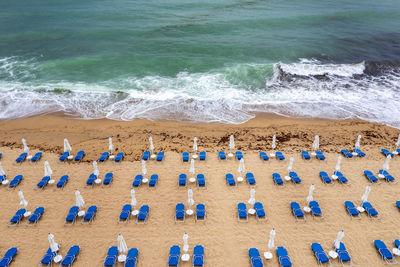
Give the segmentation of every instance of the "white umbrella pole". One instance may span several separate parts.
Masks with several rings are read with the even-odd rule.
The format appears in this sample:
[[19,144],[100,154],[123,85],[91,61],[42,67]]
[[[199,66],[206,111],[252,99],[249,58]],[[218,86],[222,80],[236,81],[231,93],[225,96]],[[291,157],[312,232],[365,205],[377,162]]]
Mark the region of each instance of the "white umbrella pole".
[[288,171],[291,172],[293,167],[294,159],[293,155],[292,157],[291,155],[288,167]]
[[358,134],[357,140],[355,144],[355,149],[360,149],[360,145],[361,137],[363,136],[359,135]]
[[308,201],[306,202],[309,202],[313,200],[313,192],[315,187],[314,184],[312,184],[309,189],[309,195],[308,195],[306,200]]
[[344,236],[344,231],[342,230],[338,232],[337,239],[334,241],[334,245],[336,249],[339,249],[340,247],[340,243]]
[[340,171],[341,167],[340,168],[341,165],[342,155],[339,155],[336,166],[335,167],[336,171]]
[[112,154],[114,149],[113,142],[112,141],[112,137],[109,137],[109,148],[110,154]]
[[391,155],[388,155],[386,159],[384,164],[383,165],[383,169],[385,170],[389,170],[389,165],[391,157]]

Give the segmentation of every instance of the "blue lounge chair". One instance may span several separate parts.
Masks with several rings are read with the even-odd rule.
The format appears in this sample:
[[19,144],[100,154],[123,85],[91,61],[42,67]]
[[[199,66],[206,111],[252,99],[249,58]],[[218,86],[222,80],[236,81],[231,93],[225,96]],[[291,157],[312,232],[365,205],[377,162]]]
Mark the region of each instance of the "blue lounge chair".
[[280,265],[282,267],[291,267],[292,265],[292,263],[287,251],[283,246],[278,246],[276,249],[276,251]]
[[178,186],[181,187],[186,187],[187,183],[187,176],[188,175],[184,174],[181,173],[178,178]]
[[243,153],[240,151],[236,151],[235,154],[236,159],[239,160],[243,158]]
[[9,249],[8,250],[0,261],[0,267],[5,267],[9,266],[11,262],[12,262],[18,251],[18,248],[14,247],[13,247]]
[[322,219],[323,217],[322,211],[320,207],[318,202],[316,201],[310,201],[309,204],[310,209],[311,207],[311,211],[313,218],[316,218],[317,217]]
[[151,174],[148,185],[150,187],[155,187],[157,184],[159,176],[157,174],[153,174],[152,176]]
[[3,154],[1,152],[0,155],[0,161],[2,158]]
[[90,174],[86,182],[86,185],[89,186],[93,186],[95,183],[96,178],[97,180],[97,176],[93,173],[91,174]]
[[290,173],[289,171],[289,175],[292,180],[293,183],[297,185],[298,184],[302,184],[302,182],[300,178],[297,174],[296,172],[291,171]]
[[264,267],[263,262],[259,252],[258,249],[254,248],[250,248],[248,252],[249,254],[250,260],[252,267]]
[[19,175],[15,176],[13,180],[12,179],[8,186],[10,188],[16,188],[21,182],[23,178],[23,175]]
[[63,189],[67,183],[69,178],[69,176],[67,175],[63,175],[59,180],[56,185],[57,188],[59,188]]
[[73,225],[75,223],[77,215],[79,211],[79,207],[78,206],[75,206],[71,207],[65,219],[64,225]]
[[360,213],[359,212],[355,206],[353,202],[349,201],[345,201],[344,204],[348,213],[351,218],[356,218],[361,219]]
[[229,173],[225,175],[226,181],[229,186],[236,186],[236,182],[233,175]]
[[197,204],[196,207],[196,218],[195,216],[196,221],[205,221],[206,217],[206,213],[205,206],[204,204]]
[[256,183],[256,181],[253,173],[249,172],[247,173],[246,174],[246,179],[248,184],[251,185],[255,185]]
[[132,187],[139,187],[141,184],[143,177],[143,175],[139,175],[141,174],[137,175],[136,175],[132,184]]
[[275,185],[280,186],[284,186],[284,182],[279,173],[273,173],[272,175]]
[[40,262],[40,265],[43,266],[43,265],[47,266],[51,266],[52,264],[52,262],[56,254],[56,252],[52,252],[51,248],[49,248],[45,254]]
[[143,160],[147,161],[150,157],[151,153],[150,151],[144,151],[143,155],[142,156],[142,160]]
[[137,248],[132,248],[128,250],[127,257],[125,261],[124,267],[135,267],[137,263],[139,251]]
[[386,149],[381,149],[381,151],[385,156],[386,157],[390,155],[392,158],[395,156],[393,153]]
[[118,247],[116,246],[112,246],[110,247],[109,248],[107,254],[104,261],[104,266],[115,266],[118,254]]
[[130,218],[130,216],[132,209],[132,205],[128,204],[126,204],[123,206],[118,219],[118,222],[128,222]]
[[330,260],[328,256],[325,252],[322,247],[319,243],[312,243],[311,245],[311,249],[312,249],[317,260],[319,266],[323,266],[325,263],[329,265],[330,266],[332,266]]
[[334,176],[335,174],[338,178],[339,183],[340,183],[344,185],[350,185],[350,183],[346,177],[339,171],[334,171]]
[[108,159],[109,155],[109,152],[103,152],[100,157],[99,156],[98,162],[104,162]]
[[25,162],[25,160],[28,155],[28,153],[21,153],[15,161],[15,163],[19,164],[23,162],[24,160]]
[[30,161],[33,163],[34,163],[38,162],[41,158],[42,156],[42,152],[37,152],[31,159]]
[[201,161],[205,161],[206,159],[206,152],[205,151],[201,151],[200,153],[199,151],[199,160]]
[[165,153],[163,152],[158,152],[156,157],[156,161],[162,161],[164,159]]
[[111,185],[112,183],[113,177],[113,173],[106,173],[106,174],[103,181],[103,185]]
[[70,154],[69,152],[63,152],[61,156],[59,158],[60,163],[61,162],[65,162],[68,158]]
[[282,152],[276,152],[275,154],[277,159],[280,160],[285,160],[285,158]]
[[348,151],[349,150],[344,149],[342,150],[341,151],[342,155],[347,158],[352,158],[353,156],[353,154]]
[[380,182],[378,178],[370,171],[369,170],[365,170],[364,173],[365,177],[372,183],[374,183],[379,184]]
[[353,266],[352,262],[351,257],[344,244],[345,243],[340,242],[339,248],[337,248],[335,247],[336,252],[338,253],[338,257],[340,262],[344,267],[346,264],[350,266]]
[[206,183],[204,174],[197,174],[197,186],[200,187],[206,187]]
[[316,158],[319,160],[325,160],[326,158],[322,152],[321,151],[317,151],[315,152],[316,154]]
[[311,157],[308,151],[301,151],[301,155],[304,160],[310,160],[311,158]]
[[85,223],[90,224],[94,218],[96,214],[97,210],[97,206],[92,205],[94,206],[90,206],[82,219],[82,222],[80,223],[84,224]]
[[123,152],[119,152],[119,154],[118,152],[114,160],[114,161],[118,163],[122,162],[122,161],[124,158],[124,154]]
[[72,266],[75,260],[79,254],[80,250],[80,247],[76,245],[75,246],[71,246],[69,250],[63,259],[61,263],[61,266]]
[[204,266],[204,247],[200,245],[198,245],[194,247],[193,252],[193,266]]
[[190,158],[190,156],[189,152],[183,152],[182,155],[182,161],[184,162],[188,162]]
[[149,207],[148,205],[144,205],[140,207],[139,213],[137,217],[137,221],[135,222],[140,223],[146,223],[147,221],[149,211]]
[[263,204],[260,202],[255,202],[254,207],[254,208],[256,212],[256,216],[257,220],[267,220],[266,213],[264,209]]
[[364,152],[359,149],[353,149],[353,152],[357,153],[357,156],[361,157],[365,157],[366,155]]
[[218,156],[220,160],[226,160],[226,156],[225,152],[221,151],[219,153],[218,151]]
[[291,206],[292,212],[297,222],[298,221],[306,221],[306,218],[300,206],[297,202],[291,202]]
[[397,180],[385,170],[383,169],[381,170],[379,170],[379,174],[385,175],[384,176],[386,181],[390,183],[397,183]]
[[387,264],[397,264],[397,262],[392,253],[387,247],[383,241],[379,240],[374,240],[374,244],[377,250],[380,254],[382,258],[383,261]]
[[370,218],[380,219],[381,218],[379,214],[376,209],[372,206],[370,202],[364,202],[363,201],[362,206],[365,210]]
[[38,189],[44,189],[47,185],[50,179],[51,179],[50,176],[44,176],[41,180],[36,186]]
[[80,152],[79,150],[75,156],[74,161],[77,162],[81,162],[83,158],[85,155],[85,151],[81,150]]
[[17,210],[17,211],[13,217],[12,217],[7,225],[10,226],[14,226],[19,224],[24,217],[23,216],[26,211],[26,209],[22,208],[24,209],[21,209]]
[[334,184],[332,182],[332,180],[326,172],[322,171],[319,174],[321,179],[324,184],[332,184],[330,185]]
[[184,222],[185,220],[185,205],[182,203],[178,203],[177,205],[176,203],[175,214],[175,222]]
[[248,220],[247,208],[245,203],[239,203],[237,204],[238,220],[240,222],[247,222]]
[[177,266],[179,265],[180,257],[180,247],[178,246],[172,246],[170,249],[170,251],[168,259],[168,266]]
[[43,214],[45,209],[43,208],[45,207],[39,207],[35,209],[35,210],[30,216],[27,221],[26,225],[33,225],[37,224],[37,223]]
[[270,160],[269,159],[269,158],[266,152],[259,152],[259,157],[260,155],[261,160],[266,161]]
[[0,175],[0,184],[6,179],[7,175]]
[[397,240],[394,240],[394,246],[399,249],[400,249],[400,240],[399,239],[395,239]]

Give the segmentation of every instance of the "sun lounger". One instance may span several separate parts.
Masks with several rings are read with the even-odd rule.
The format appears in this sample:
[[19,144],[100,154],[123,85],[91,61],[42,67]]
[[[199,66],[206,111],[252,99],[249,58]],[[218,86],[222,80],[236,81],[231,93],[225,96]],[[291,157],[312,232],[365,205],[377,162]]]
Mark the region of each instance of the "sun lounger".
[[282,267],[291,267],[292,265],[292,263],[287,251],[283,246],[278,246],[276,249],[276,251],[280,265]]
[[10,188],[16,188],[21,182],[23,178],[23,175],[18,175],[14,177],[13,180],[12,179],[8,186]]
[[200,187],[206,187],[206,183],[204,174],[197,174],[197,186]]
[[151,153],[150,151],[144,151],[143,155],[142,156],[142,160],[143,160],[147,161],[150,157]]
[[139,213],[137,217],[137,221],[135,222],[140,223],[146,223],[147,221],[149,211],[149,207],[148,205],[144,205],[140,207]]
[[297,202],[291,202],[291,206],[292,212],[297,222],[298,221],[306,221],[305,215],[300,206]]
[[229,173],[225,175],[226,181],[229,186],[236,186],[236,182],[233,175]]
[[6,179],[7,175],[0,175],[0,184]]
[[30,162],[31,160],[31,163],[35,163],[39,161],[41,158],[43,153],[42,152],[38,152],[31,158]]
[[51,179],[50,176],[44,176],[41,180],[36,186],[38,189],[44,189],[47,185],[50,179]]
[[365,157],[366,155],[364,152],[359,149],[353,149],[353,152],[357,153],[357,156],[360,157]]
[[24,160],[25,162],[25,160],[28,155],[28,153],[21,153],[15,161],[15,163],[19,164],[23,162]]
[[378,178],[370,171],[369,170],[365,170],[364,173],[365,177],[372,183],[374,183],[379,184],[380,182]]
[[277,159],[280,160],[285,160],[285,158],[282,152],[276,152],[275,154]]
[[332,181],[332,180],[326,172],[322,171],[319,174],[321,179],[324,184],[333,184]]
[[1,152],[0,155],[0,161],[2,158],[3,154]]
[[0,267],[5,267],[9,266],[18,252],[18,248],[14,247],[13,247],[9,249],[8,250],[5,254],[0,261]]
[[264,267],[263,262],[259,252],[258,249],[254,248],[250,248],[248,252],[249,254],[250,260],[252,267]]
[[238,221],[241,222],[247,222],[248,220],[247,208],[245,203],[238,203],[237,207],[238,217]]
[[255,185],[256,183],[256,181],[253,173],[249,172],[247,173],[246,174],[246,179],[248,184],[251,185]]
[[118,163],[122,162],[122,161],[124,158],[124,154],[123,152],[119,152],[119,154],[118,152],[114,160],[117,164]]
[[104,162],[108,159],[109,155],[109,152],[103,152],[100,157],[99,156],[98,162]]
[[392,158],[395,156],[393,153],[386,149],[381,149],[381,151],[385,156],[386,157],[390,155]]
[[40,262],[40,266],[44,266],[43,265],[47,266],[51,266],[52,264],[52,262],[56,254],[56,252],[52,252],[51,248],[49,248],[45,254]]
[[61,263],[61,266],[72,266],[75,260],[78,256],[80,251],[80,247],[76,245],[75,246],[71,246],[69,250],[63,259]]
[[128,250],[127,257],[125,261],[124,267],[135,267],[137,263],[138,259],[139,250],[136,248],[132,248]]
[[395,239],[397,240],[394,240],[394,246],[399,249],[400,249],[400,240],[399,239]]
[[156,157],[156,161],[160,161],[159,162],[163,160],[165,155],[165,153],[163,152],[158,152]]
[[280,186],[284,186],[284,182],[279,173],[273,173],[272,175],[275,185]]
[[118,254],[118,247],[116,246],[112,246],[110,247],[109,248],[107,254],[104,261],[104,266],[115,266]]
[[61,188],[61,189],[65,187],[66,183],[68,182],[69,176],[67,175],[63,175],[59,180],[56,185],[57,188]]
[[239,160],[243,158],[243,153],[240,151],[236,151],[235,154],[236,159]]
[[177,266],[179,265],[180,257],[180,247],[178,246],[172,246],[170,249],[170,251],[168,259],[168,266]]
[[126,204],[123,206],[118,219],[118,222],[128,222],[130,218],[130,216],[132,209],[132,205],[128,204]]
[[201,161],[205,161],[206,159],[206,152],[205,151],[201,151],[200,153],[199,151],[199,160]]
[[297,185],[298,184],[302,184],[302,182],[300,178],[297,174],[296,172],[291,171],[290,173],[289,171],[289,175],[292,180],[293,183]]
[[85,155],[85,151],[81,150],[80,152],[79,150],[75,156],[74,161],[77,162],[81,162],[83,158]]
[[75,206],[71,207],[65,219],[64,225],[73,225],[75,222],[77,215],[79,211],[79,207],[78,206]]
[[344,204],[348,213],[351,218],[356,218],[361,219],[360,213],[359,212],[355,206],[353,202],[349,201],[345,201]]
[[319,160],[325,160],[326,158],[322,152],[321,151],[317,151],[315,152],[316,154],[316,158]]
[[311,157],[308,151],[301,151],[301,155],[304,160],[310,160],[311,158]]
[[345,246],[343,242],[340,242],[339,248],[337,248],[335,247],[336,252],[338,253],[338,257],[340,262],[342,266],[353,266],[352,261],[350,255]]
[[387,264],[397,264],[397,261],[390,250],[387,247],[383,241],[379,240],[374,240],[374,244],[377,250],[381,256],[383,261]]
[[312,249],[317,260],[319,266],[324,266],[324,264],[327,264],[328,266],[332,266],[332,265],[328,256],[325,252],[322,247],[319,243],[312,243],[311,245],[311,249]]
[[198,245],[193,248],[193,266],[204,266],[204,247],[200,245]]
[[143,175],[139,175],[141,174],[137,175],[136,175],[132,184],[132,187],[139,187],[141,184],[143,177]]
[[261,160],[266,161],[270,160],[269,159],[269,158],[266,152],[259,152],[259,157],[260,155]]
[[90,224],[92,222],[96,214],[97,210],[97,206],[93,206],[95,205],[91,206],[90,206],[82,219],[82,222],[80,223],[85,224],[85,223]]
[[10,220],[8,224],[6,225],[10,226],[14,226],[19,224],[24,217],[24,213],[26,212],[26,209],[23,208],[18,210],[17,211],[14,215]]
[[322,211],[320,207],[318,202],[316,201],[310,201],[309,204],[310,209],[311,207],[311,211],[313,218],[316,218],[317,217],[322,219],[323,217]]
[[338,178],[339,183],[340,183],[344,185],[350,185],[350,183],[346,177],[339,171],[334,171],[334,176],[335,174]]
[[362,206],[365,210],[370,218],[380,219],[381,218],[379,214],[376,209],[372,206],[370,202],[364,202],[363,201]]
[[45,207],[39,207],[35,209],[35,210],[30,216],[27,221],[26,225],[33,225],[37,224],[37,223],[43,214],[45,209],[43,208]]
[[176,203],[175,214],[175,222],[184,222],[185,220],[185,205],[182,203],[178,203],[177,205]]
[[93,186],[95,183],[95,179],[96,181],[97,177],[93,172],[91,175],[90,173],[88,180],[87,178],[86,185],[89,186]]
[[226,160],[226,156],[225,152],[221,151],[219,153],[218,151],[218,156],[220,160]]
[[267,220],[266,214],[262,203],[260,202],[255,202],[254,204],[254,208],[256,212],[256,216],[257,220]]
[[112,183],[113,177],[113,173],[107,173],[104,178],[103,183],[103,185],[111,185]]
[[61,156],[59,157],[59,161],[62,162],[68,161],[67,160],[70,154],[69,152],[63,152]]
[[152,176],[151,174],[148,185],[150,187],[155,187],[157,185],[158,179],[159,176],[157,174],[153,174]]
[[183,152],[182,155],[182,161],[184,162],[188,162],[190,158],[190,156],[189,152]]
[[385,175],[384,176],[386,181],[390,183],[397,183],[397,181],[393,176],[389,174],[389,172],[383,169],[381,170],[379,170],[379,174]]
[[186,187],[187,183],[187,176],[188,175],[184,174],[181,173],[178,178],[178,187]]
[[205,205],[203,204],[197,204],[196,207],[196,218],[195,216],[196,221],[205,221],[206,219],[206,214]]
[[341,151],[342,155],[347,158],[352,158],[353,156],[353,154],[348,151],[349,150],[344,149],[342,150]]

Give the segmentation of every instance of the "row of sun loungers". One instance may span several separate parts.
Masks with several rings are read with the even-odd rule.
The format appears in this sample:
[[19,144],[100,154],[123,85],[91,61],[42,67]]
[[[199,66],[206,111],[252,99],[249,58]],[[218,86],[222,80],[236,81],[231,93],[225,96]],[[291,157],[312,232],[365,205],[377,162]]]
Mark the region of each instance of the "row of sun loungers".
[[[43,214],[45,209],[43,208],[45,207],[39,207],[35,209],[35,210],[29,217],[26,223],[26,225],[34,225],[39,221]],[[15,226],[20,224],[24,218],[24,214],[26,213],[26,209],[22,208],[24,209],[19,209],[10,220],[8,224],[6,225],[11,226]]]

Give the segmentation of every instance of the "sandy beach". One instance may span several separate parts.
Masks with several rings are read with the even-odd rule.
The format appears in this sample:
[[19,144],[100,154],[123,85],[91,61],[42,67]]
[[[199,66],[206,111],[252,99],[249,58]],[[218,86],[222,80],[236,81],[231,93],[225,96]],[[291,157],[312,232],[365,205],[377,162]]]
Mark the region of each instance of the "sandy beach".
[[[2,234],[0,245],[0,257],[10,246],[18,247],[19,252],[11,266],[37,266],[49,247],[47,235],[50,231],[61,246],[60,253],[64,256],[71,245],[80,245],[81,253],[73,266],[102,266],[108,247],[117,245],[117,234],[122,233],[129,248],[139,248],[139,266],[166,266],[170,245],[182,245],[182,236],[185,231],[189,234],[190,255],[195,245],[203,245],[205,249],[205,266],[250,266],[248,249],[254,247],[262,253],[267,250],[270,229],[276,228],[275,246],[286,246],[294,266],[317,266],[317,262],[310,248],[310,243],[319,242],[327,252],[332,249],[332,244],[341,229],[345,232],[344,242],[351,256],[354,266],[384,266],[383,261],[373,245],[373,240],[381,238],[391,250],[394,240],[400,237],[399,222],[400,214],[395,204],[398,199],[399,185],[385,182],[373,186],[368,199],[382,216],[380,220],[369,219],[366,214],[361,214],[362,220],[353,220],[348,216],[343,203],[348,199],[359,205],[368,182],[362,172],[367,169],[376,172],[382,168],[385,158],[380,152],[381,147],[393,150],[398,134],[398,130],[387,126],[361,121],[298,120],[279,117],[259,117],[241,125],[207,124],[184,124],[173,122],[155,122],[144,120],[126,122],[107,120],[75,120],[54,116],[43,116],[24,119],[0,122],[0,153],[4,153],[1,162],[9,178],[22,173],[25,180],[14,190],[8,190],[4,185],[0,185],[0,230]],[[196,222],[193,216],[187,216],[184,223],[174,223],[174,208],[177,203],[187,201],[187,189],[177,187],[179,173],[189,174],[189,163],[181,162],[181,151],[192,152],[192,140],[195,135],[199,140],[199,151],[207,151],[207,161],[196,163],[196,173],[204,173],[208,187],[204,189],[192,185],[195,203],[205,203],[207,218],[205,222]],[[256,180],[256,200],[263,203],[268,218],[266,222],[258,221],[251,215],[247,223],[237,222],[237,202],[248,202],[250,187],[244,182],[233,188],[226,186],[225,173],[231,173],[238,177],[238,160],[218,161],[216,151],[228,151],[229,137],[232,133],[235,137],[236,148],[244,153],[246,171],[254,173]],[[147,165],[148,175],[159,174],[159,182],[154,190],[143,185],[136,190],[138,204],[151,206],[147,225],[137,224],[133,220],[128,223],[116,223],[123,204],[130,204],[130,190],[134,176],[141,173],[140,157],[148,147],[148,136],[153,136],[155,151],[166,151],[164,162],[149,161]],[[108,136],[113,137],[115,151],[127,154],[121,165],[108,161],[99,165],[101,178],[108,172],[114,172],[113,184],[109,187],[96,186],[92,188],[84,185],[92,170],[92,162],[103,152],[108,150]],[[332,186],[324,185],[318,175],[319,171],[333,172],[341,148],[352,149],[358,134],[362,135],[361,148],[368,155],[364,158],[343,159],[341,169],[352,185],[346,186],[336,183]],[[64,220],[69,208],[75,204],[74,189],[79,189],[87,206],[98,205],[98,212],[91,225],[76,224],[70,227],[64,227]],[[19,207],[18,189],[22,190],[28,203],[28,209],[33,210],[39,206],[45,207],[45,213],[37,225],[32,227],[22,224],[16,227],[6,227],[7,223]],[[296,222],[290,210],[290,201],[298,201],[303,208],[307,203],[306,199],[310,184],[315,184],[314,199],[318,201],[324,215],[324,220],[313,219],[308,213],[306,222]],[[52,177],[57,180],[64,174],[68,174],[70,179],[64,190],[56,190],[52,184],[43,190],[34,190],[35,186],[43,176],[43,163],[48,160],[54,172]],[[273,185],[272,173],[277,172],[286,176],[290,156],[294,156],[293,170],[297,172],[303,181],[303,185],[297,186],[289,183],[282,188]],[[73,154],[82,149],[86,151],[86,157],[82,163],[58,163],[58,157],[63,152],[63,138],[68,138],[72,146]],[[310,151],[315,134],[320,135],[320,148],[327,157],[327,161],[303,161],[300,156],[301,149]],[[12,164],[17,156],[24,151],[20,138],[25,138],[30,148],[30,154],[40,151],[45,152],[42,160],[36,164],[25,162],[20,165]],[[258,155],[259,151],[271,152],[271,138],[275,133],[277,138],[277,150],[282,151],[288,160],[263,162]],[[394,158],[390,165],[390,173],[400,180],[399,158]],[[264,266],[279,266],[275,251],[273,259],[264,262]],[[181,262],[180,266],[192,266],[190,262]],[[341,266],[337,260],[332,260],[333,266]]]

